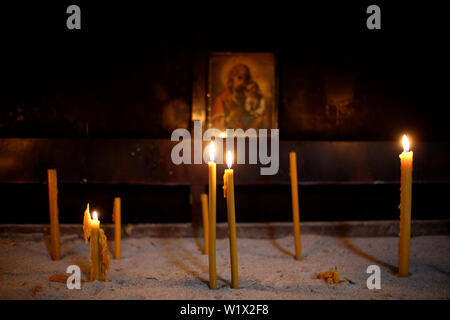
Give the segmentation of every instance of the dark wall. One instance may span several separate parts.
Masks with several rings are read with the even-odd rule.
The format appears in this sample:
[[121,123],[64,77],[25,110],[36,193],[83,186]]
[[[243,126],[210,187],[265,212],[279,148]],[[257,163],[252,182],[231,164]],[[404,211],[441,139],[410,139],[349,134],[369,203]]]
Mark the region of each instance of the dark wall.
[[7,54],[2,60],[2,88],[0,96],[0,137],[126,137],[169,138],[173,128],[189,128],[192,89],[193,53],[196,49],[236,51],[273,51],[277,54],[279,87],[279,126],[282,139],[311,140],[395,140],[405,131],[418,140],[446,140],[445,118],[437,115],[445,113],[447,107],[441,98],[445,85],[439,78],[447,52],[444,48],[444,31],[439,24],[438,9],[380,3],[382,14],[382,30],[370,31],[365,26],[367,4],[360,3],[341,5],[322,3],[306,6],[279,3],[268,6],[255,3],[236,7],[231,3],[216,9],[207,5],[177,4],[142,6],[127,4],[105,5],[79,2],[82,12],[82,31],[68,31],[65,26],[67,3],[51,4],[19,4],[6,11],[1,30],[2,49]]
[[[61,223],[82,223],[83,213],[89,200],[91,210],[98,210],[102,223],[112,223],[113,196],[120,196],[122,200],[122,223],[158,223],[187,222],[191,221],[189,201],[189,188],[181,186],[137,186],[115,185],[85,185],[65,184],[58,187],[59,219]],[[399,219],[399,185],[307,185],[299,187],[300,216],[302,221],[395,220]],[[290,186],[266,185],[268,186],[237,186],[235,191],[236,199],[236,222],[255,222],[292,221]],[[3,196],[2,205],[4,214],[0,214],[0,223],[49,223],[47,186],[43,184],[0,184],[0,190]],[[450,184],[415,184],[413,190],[412,215],[413,219],[448,219],[448,213],[436,199],[444,199],[450,191]],[[225,198],[217,196],[217,222],[227,222]]]
[[[167,137],[172,130],[179,127],[186,127],[190,116],[191,74],[191,53],[189,39],[182,38],[172,41],[141,35],[140,39],[118,33],[116,38],[106,30],[90,33],[88,23],[85,31],[81,30],[79,34],[61,32],[60,28],[52,29],[42,33],[24,28],[21,33],[10,34],[7,41],[8,53],[3,70],[4,84],[5,91],[1,93],[0,134],[4,136],[84,137],[88,135],[94,137]],[[88,17],[81,16],[88,21],[90,11],[86,10]]]

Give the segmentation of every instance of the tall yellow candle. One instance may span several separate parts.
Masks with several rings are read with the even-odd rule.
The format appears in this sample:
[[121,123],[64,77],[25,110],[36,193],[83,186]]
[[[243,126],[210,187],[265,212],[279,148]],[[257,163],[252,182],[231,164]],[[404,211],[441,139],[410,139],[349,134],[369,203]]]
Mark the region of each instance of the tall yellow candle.
[[291,191],[292,204],[293,222],[294,231],[295,253],[295,260],[301,260],[301,244],[300,235],[299,208],[298,187],[297,172],[297,168],[296,153],[291,151],[289,155],[290,157],[290,169]]
[[399,269],[398,275],[401,277],[405,277],[409,275],[410,238],[411,228],[411,211],[412,187],[413,152],[409,150],[409,142],[407,136],[403,134],[403,145],[404,151],[399,155],[401,162],[401,169],[400,206],[399,204],[400,212],[400,222],[399,245]]
[[235,210],[234,187],[234,173],[232,168],[231,170],[232,160],[232,156],[231,152],[227,152],[227,161],[228,169],[225,170],[224,177],[224,195],[227,199],[227,209],[228,227],[230,247],[231,269],[232,287],[236,289],[240,288],[239,287],[238,282],[238,268],[237,245],[236,233]]
[[201,197],[202,215],[203,225],[204,245],[204,249],[203,253],[208,255],[209,249],[209,236],[208,207],[208,195],[202,192]]
[[217,289],[216,259],[216,164],[214,161],[214,155],[215,151],[213,142],[211,142],[209,148],[210,158],[210,162],[208,162],[209,172],[209,205],[208,203],[209,215],[208,219],[209,225],[209,283],[210,289]]
[[93,212],[92,220],[89,211],[89,203],[84,215],[83,228],[86,244],[90,239],[90,281],[99,280],[107,281],[107,276],[110,265],[110,259],[107,246],[107,240],[103,230],[100,227],[100,223],[98,219],[98,215],[96,211]]
[[53,260],[60,260],[60,241],[59,220],[58,205],[57,174],[55,169],[48,169],[48,186],[49,202],[50,224],[51,251],[51,256]]
[[115,197],[114,199],[113,212],[113,218],[115,226],[114,230],[115,246],[115,259],[120,259],[121,255],[121,198],[119,197]]

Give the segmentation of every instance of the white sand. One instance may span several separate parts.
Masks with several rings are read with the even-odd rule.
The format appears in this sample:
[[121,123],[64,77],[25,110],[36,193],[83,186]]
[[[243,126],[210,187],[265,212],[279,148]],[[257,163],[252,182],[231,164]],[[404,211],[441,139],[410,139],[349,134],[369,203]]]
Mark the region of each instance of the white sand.
[[[411,277],[400,278],[391,273],[389,265],[397,266],[398,237],[341,238],[306,234],[302,236],[303,261],[296,261],[292,256],[294,240],[290,237],[275,239],[256,239],[238,238],[239,282],[241,288],[237,290],[229,288],[230,271],[228,239],[217,239],[217,256],[218,290],[209,290],[208,285],[208,257],[200,252],[200,240],[193,238],[124,238],[122,245],[122,260],[112,260],[109,278],[112,282],[100,282],[84,283],[81,290],[69,290],[64,283],[49,282],[49,278],[54,274],[64,274],[67,267],[72,264],[79,265],[83,273],[82,278],[87,280],[89,247],[76,235],[62,237],[62,261],[51,261],[44,241],[14,239],[17,245],[9,246],[0,240],[0,299],[450,299],[450,236],[426,236],[416,237],[411,240]],[[381,290],[370,290],[366,288],[367,267],[375,263],[381,267]],[[316,278],[317,273],[336,268],[340,271],[341,283],[332,285]],[[32,288],[41,284],[42,288],[33,292]]]

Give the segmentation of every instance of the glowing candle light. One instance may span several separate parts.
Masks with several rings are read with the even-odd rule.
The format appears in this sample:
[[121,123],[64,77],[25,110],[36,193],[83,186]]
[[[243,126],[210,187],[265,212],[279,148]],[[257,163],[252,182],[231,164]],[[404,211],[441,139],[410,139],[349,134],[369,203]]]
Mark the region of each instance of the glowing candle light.
[[231,152],[227,152],[226,158],[228,169],[225,170],[224,177],[224,197],[227,198],[227,209],[228,227],[229,233],[230,251],[231,267],[232,287],[236,289],[240,288],[239,287],[238,282],[238,271],[237,248],[236,230],[235,213],[234,186],[234,176],[233,169],[231,169],[233,157]]
[[216,164],[214,161],[215,151],[214,142],[211,141],[209,148],[210,162],[208,162],[209,174],[209,202],[208,206],[209,214],[208,220],[209,224],[209,276],[210,277],[209,282],[210,289],[217,289],[216,259]]
[[403,149],[404,147],[404,152],[409,152],[410,144],[408,139],[406,135],[403,135],[402,139]]
[[404,150],[399,156],[401,160],[401,169],[400,206],[399,204],[400,212],[400,222],[399,245],[399,265],[398,276],[405,277],[409,275],[409,264],[410,244],[411,222],[411,211],[412,189],[412,179],[413,157],[413,152],[409,151],[410,145],[409,141],[406,135],[403,135],[402,141]]
[[214,162],[215,158],[215,146],[213,141],[212,140],[209,146],[209,152],[210,158],[210,162]]
[[226,158],[228,169],[231,169],[233,157],[231,152],[229,151],[228,150]]
[[221,138],[227,138],[227,135],[226,131],[222,131],[219,136]]
[[107,240],[103,230],[100,227],[100,222],[98,219],[98,213],[94,211],[91,218],[89,210],[89,204],[88,204],[84,214],[83,228],[86,244],[90,239],[90,281],[99,280],[107,281],[107,276],[110,265],[110,259],[107,246]]

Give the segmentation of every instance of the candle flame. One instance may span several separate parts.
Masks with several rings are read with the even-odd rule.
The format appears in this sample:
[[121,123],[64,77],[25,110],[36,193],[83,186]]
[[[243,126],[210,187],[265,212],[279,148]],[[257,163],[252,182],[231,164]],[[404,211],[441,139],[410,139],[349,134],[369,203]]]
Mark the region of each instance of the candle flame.
[[227,138],[227,134],[226,131],[224,131],[220,133],[220,138]]
[[209,146],[210,161],[213,162],[214,162],[215,148],[214,143],[212,140]]
[[408,139],[406,135],[403,135],[402,142],[404,150],[404,152],[409,152],[410,144]]
[[231,169],[233,158],[232,154],[229,150],[227,153],[226,160],[228,168]]
[[92,217],[93,221],[98,221],[98,214],[95,210],[93,213],[93,219]]

